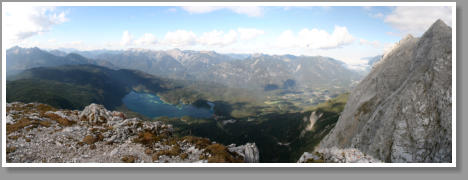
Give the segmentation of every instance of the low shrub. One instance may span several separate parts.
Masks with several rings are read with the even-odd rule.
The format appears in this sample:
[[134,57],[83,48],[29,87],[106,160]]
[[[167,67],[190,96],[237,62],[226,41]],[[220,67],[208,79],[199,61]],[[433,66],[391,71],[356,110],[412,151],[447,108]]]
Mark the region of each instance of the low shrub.
[[134,143],[139,143],[144,145],[148,147],[153,147],[154,143],[159,142],[161,139],[161,137],[159,137],[153,133],[148,131],[143,131],[145,132],[140,132],[136,138],[134,139],[133,140]]
[[122,161],[126,163],[134,163],[136,161],[136,157],[131,155],[127,155],[123,157],[122,156],[121,161]]
[[208,162],[211,163],[241,163],[244,161],[243,158],[235,153],[232,153],[228,151],[227,147],[223,146],[225,145],[217,144],[213,144],[208,146],[207,145],[205,152],[207,152],[211,154],[212,156],[208,158]]
[[84,137],[82,141],[82,142],[87,144],[90,145],[91,145],[98,141],[98,138],[92,135],[88,135]]
[[200,149],[204,149],[208,146],[212,144],[212,143],[209,139],[205,138],[196,137],[192,136],[186,136],[182,138],[182,140],[187,142],[191,144],[194,144],[196,148]]
[[55,121],[61,125],[64,126],[70,126],[74,124],[75,123],[77,122],[71,121],[58,115],[54,113],[48,113],[44,115],[46,116],[45,117],[49,118],[51,120]]

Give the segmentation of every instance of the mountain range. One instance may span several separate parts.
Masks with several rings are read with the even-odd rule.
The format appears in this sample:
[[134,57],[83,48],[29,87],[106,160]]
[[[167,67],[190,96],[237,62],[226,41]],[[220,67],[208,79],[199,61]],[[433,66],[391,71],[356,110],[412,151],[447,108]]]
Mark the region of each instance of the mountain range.
[[237,87],[255,89],[263,89],[268,86],[283,87],[285,83],[300,88],[321,88],[334,87],[347,89],[363,77],[359,72],[347,68],[343,62],[328,57],[314,56],[275,55],[255,54],[220,54],[213,51],[192,51],[175,49],[164,51],[159,51],[140,49],[132,49],[121,51],[98,50],[94,51],[73,51],[69,53],[58,50],[45,51],[38,48],[26,48],[14,47],[7,50],[7,76],[9,77],[29,68],[81,64],[91,64],[114,69],[135,69],[158,76],[168,78],[212,82],[226,85],[230,87]]

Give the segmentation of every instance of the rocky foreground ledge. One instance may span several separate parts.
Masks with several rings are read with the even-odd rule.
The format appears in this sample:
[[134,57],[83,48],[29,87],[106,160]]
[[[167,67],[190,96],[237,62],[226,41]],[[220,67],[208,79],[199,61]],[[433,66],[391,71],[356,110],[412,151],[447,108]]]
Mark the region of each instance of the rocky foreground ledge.
[[18,163],[118,163],[124,162],[129,163],[238,163],[242,162],[253,163],[259,162],[259,152],[254,142],[239,146],[233,145],[226,146],[215,143],[205,138],[187,136],[180,138],[172,135],[172,126],[156,121],[146,121],[136,118],[127,118],[124,113],[105,109],[102,105],[92,104],[86,107],[83,111],[71,110],[59,110],[45,104],[33,103],[25,104],[16,102],[7,104],[7,116],[6,120],[7,138],[7,162]]

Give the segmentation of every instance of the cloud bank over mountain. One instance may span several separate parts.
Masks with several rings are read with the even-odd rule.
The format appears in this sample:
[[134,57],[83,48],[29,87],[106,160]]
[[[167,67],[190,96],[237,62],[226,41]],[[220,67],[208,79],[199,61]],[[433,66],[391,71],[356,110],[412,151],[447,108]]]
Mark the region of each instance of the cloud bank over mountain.
[[432,24],[432,23],[439,19],[443,20],[448,26],[452,26],[452,7],[445,6],[439,7],[428,6],[424,7],[416,7],[403,6],[399,7],[396,7],[390,14],[385,17],[384,21],[397,29],[401,32],[400,36],[404,36],[407,34],[411,34],[415,36],[419,36],[427,30]]

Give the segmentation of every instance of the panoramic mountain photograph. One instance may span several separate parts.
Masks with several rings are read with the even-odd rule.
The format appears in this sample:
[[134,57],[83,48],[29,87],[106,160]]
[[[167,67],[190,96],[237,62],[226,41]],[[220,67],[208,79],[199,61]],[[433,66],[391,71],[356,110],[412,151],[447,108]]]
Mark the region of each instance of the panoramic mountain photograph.
[[203,3],[173,6],[150,5],[106,6],[77,6],[62,4],[56,6],[20,3],[2,3],[3,24],[2,28],[3,66],[2,82],[4,89],[2,122],[3,158],[7,165],[18,163],[23,165],[57,163],[69,164],[120,163],[150,164],[155,167],[159,163],[288,163],[297,165],[315,163],[381,163],[439,163],[452,164],[455,157],[455,144],[451,144],[455,120],[452,105],[454,99],[452,66],[455,5],[437,6],[433,4],[416,6],[297,6],[268,6],[254,6],[247,4],[222,6]]

